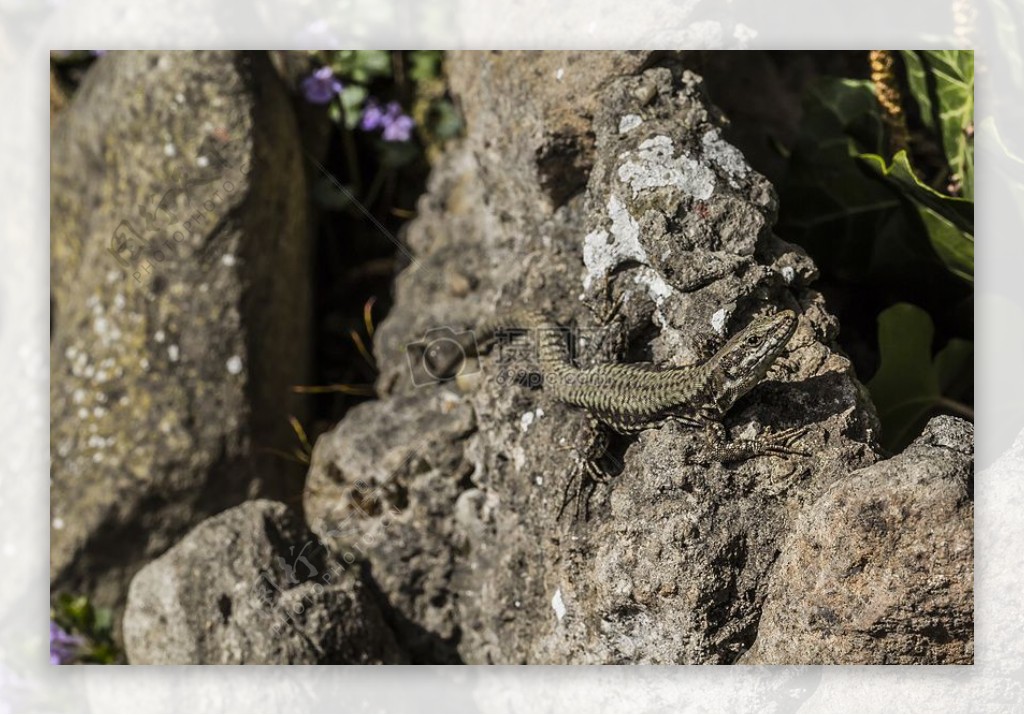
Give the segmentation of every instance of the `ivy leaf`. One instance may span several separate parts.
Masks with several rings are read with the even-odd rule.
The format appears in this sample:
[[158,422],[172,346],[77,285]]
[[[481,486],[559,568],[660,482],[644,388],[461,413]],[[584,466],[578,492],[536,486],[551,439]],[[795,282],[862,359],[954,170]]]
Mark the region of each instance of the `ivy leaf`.
[[970,391],[973,357],[973,342],[953,338],[933,359],[931,346],[934,334],[933,322],[925,311],[909,303],[899,303],[882,312],[878,317],[880,358],[880,367],[867,386],[875,403],[882,426],[882,442],[884,447],[892,452],[899,451],[917,436],[929,416],[938,411],[966,414],[969,410],[956,401]]
[[926,241],[909,221],[899,193],[869,172],[857,158],[864,153],[880,155],[885,151],[885,134],[873,85],[866,81],[825,78],[810,89],[805,97],[799,138],[794,146],[781,192],[780,230],[786,238],[805,246],[821,265],[843,280],[853,283],[863,282],[867,276],[900,275],[910,266],[931,260],[938,264]]
[[936,131],[937,122],[935,109],[933,105],[932,95],[929,85],[929,73],[927,68],[918,52],[914,51],[902,51],[902,56],[907,69],[907,80],[910,91],[916,102],[920,111],[921,119],[925,126],[932,131]]
[[857,157],[882,177],[891,182],[912,204],[920,217],[929,240],[936,253],[953,274],[972,284],[974,271],[973,201],[941,194],[919,180],[912,168],[905,151],[899,151],[888,166],[882,157],[874,154],[863,154]]
[[903,51],[909,88],[919,107],[923,123],[941,138],[944,153],[951,172],[959,178],[964,198],[973,199],[973,140],[968,131],[974,120],[974,51],[948,50],[929,50],[925,51]]

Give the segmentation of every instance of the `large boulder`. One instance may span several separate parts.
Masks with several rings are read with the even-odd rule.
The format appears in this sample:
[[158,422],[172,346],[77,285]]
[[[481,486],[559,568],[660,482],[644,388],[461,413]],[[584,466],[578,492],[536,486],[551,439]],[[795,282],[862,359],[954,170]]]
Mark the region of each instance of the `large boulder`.
[[[801,513],[849,473],[876,461],[877,422],[865,392],[834,342],[838,326],[811,285],[817,270],[804,252],[772,235],[777,203],[773,188],[723,136],[721,118],[704,96],[702,84],[675,53],[552,53],[455,53],[448,58],[451,83],[468,120],[467,137],[443,157],[405,237],[414,254],[412,265],[397,278],[395,307],[375,334],[381,400],[363,405],[322,438],[315,451],[304,505],[312,527],[325,542],[365,560],[393,609],[470,663],[733,662],[753,644],[776,557]],[[557,519],[584,416],[509,378],[501,352],[465,364],[457,381],[441,386],[420,363],[425,343],[460,332],[509,305],[545,310],[581,335],[580,365],[612,360],[678,365],[705,359],[754,315],[785,307],[802,314],[788,352],[761,386],[735,406],[725,423],[736,436],[805,425],[804,457],[763,457],[728,465],[692,463],[701,436],[671,426],[611,442],[608,479],[593,495],[589,520]],[[355,553],[353,533],[378,533]],[[616,302],[622,307],[610,325],[602,319]],[[334,528],[342,509],[347,527]]]
[[472,408],[453,393],[433,391],[430,409],[425,409],[419,395],[402,395],[353,407],[340,427],[322,436],[316,444],[307,483],[306,512],[314,531],[344,563],[367,562],[374,581],[387,596],[392,609],[403,617],[396,625],[396,636],[418,662],[459,663],[458,585],[452,582],[464,536],[453,519],[452,505],[461,495],[468,500],[471,468],[464,458],[464,439],[476,430]]
[[334,664],[399,663],[405,661],[369,587],[358,574],[332,558],[295,513],[281,503],[256,499],[205,520],[169,551],[139,571],[131,583],[124,620],[124,637],[127,656],[131,664]]
[[895,664],[972,664],[974,646],[973,569],[973,425],[954,417],[933,418],[920,437],[901,454],[854,473],[831,487],[802,517],[784,547],[773,574],[754,646],[742,659],[746,663]]
[[90,595],[99,606],[121,605],[131,575],[207,516],[258,494],[295,500],[302,487],[301,471],[271,453],[294,445],[288,414],[302,415],[289,386],[306,381],[310,336],[308,203],[301,147],[289,98],[264,54],[245,52],[112,52],[99,59],[54,127],[51,156],[51,278],[52,300],[51,377],[51,588]]

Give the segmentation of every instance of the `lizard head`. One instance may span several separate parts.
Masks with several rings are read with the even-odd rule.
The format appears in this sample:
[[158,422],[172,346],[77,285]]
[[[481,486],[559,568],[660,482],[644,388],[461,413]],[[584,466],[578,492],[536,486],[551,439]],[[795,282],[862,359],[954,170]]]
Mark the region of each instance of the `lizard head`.
[[722,412],[728,410],[734,402],[747,393],[760,382],[795,332],[798,320],[794,311],[785,310],[770,316],[756,318],[722,347],[712,359],[713,372],[718,375],[721,381],[716,397],[717,405]]

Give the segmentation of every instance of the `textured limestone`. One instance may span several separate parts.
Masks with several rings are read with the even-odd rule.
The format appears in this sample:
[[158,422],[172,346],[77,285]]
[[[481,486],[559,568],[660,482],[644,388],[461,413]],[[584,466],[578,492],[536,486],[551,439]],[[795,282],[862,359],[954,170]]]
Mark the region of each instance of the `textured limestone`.
[[262,52],[110,52],[96,62],[53,130],[51,159],[51,275],[53,330],[51,342],[51,581],[53,590],[90,595],[99,606],[120,606],[131,575],[205,517],[256,494],[296,499],[302,475],[269,451],[293,447],[287,415],[302,413],[290,399],[290,386],[306,381],[309,337],[307,198],[299,137],[288,97]]
[[973,604],[973,426],[955,417],[936,417],[929,423],[920,437],[901,454],[855,473],[834,485],[804,514],[784,548],[774,572],[755,644],[744,657],[744,663],[965,664],[973,663],[974,627]]
[[[468,136],[437,167],[406,236],[416,261],[396,279],[396,305],[375,336],[382,400],[365,404],[320,441],[312,464],[311,485],[333,484],[329,492],[307,491],[305,509],[318,535],[338,512],[338,494],[359,495],[376,474],[402,499],[388,518],[350,511],[357,523],[376,528],[372,546],[362,556],[396,610],[472,663],[612,662],[733,663],[755,642],[778,555],[803,514],[852,472],[876,462],[874,410],[834,341],[839,327],[811,286],[817,270],[802,250],[778,240],[770,231],[778,208],[774,190],[723,137],[720,115],[705,98],[701,81],[671,53],[456,53],[450,57],[451,81],[468,121]],[[513,303],[548,311],[580,336],[579,364],[616,359],[673,365],[704,359],[755,314],[788,307],[801,313],[801,323],[787,353],[762,385],[737,404],[725,422],[735,436],[806,425],[805,458],[758,458],[741,464],[698,466],[688,463],[696,436],[671,426],[611,442],[607,481],[595,491],[588,522],[555,520],[584,420],[578,412],[550,402],[525,370],[525,385],[510,379],[500,351],[466,364],[457,381],[439,387],[409,365],[410,344],[459,331]],[[390,455],[387,465],[417,455],[394,476],[366,455]],[[610,326],[598,319],[620,298],[622,310]],[[970,608],[969,592],[960,591],[960,612]],[[971,554],[955,552],[957,574]],[[426,445],[418,438],[432,424]]]
[[332,559],[296,514],[281,503],[256,499],[205,520],[173,548],[141,570],[132,581],[124,619],[124,636],[127,655],[131,664],[281,664],[398,663],[405,662],[367,584],[355,573]]

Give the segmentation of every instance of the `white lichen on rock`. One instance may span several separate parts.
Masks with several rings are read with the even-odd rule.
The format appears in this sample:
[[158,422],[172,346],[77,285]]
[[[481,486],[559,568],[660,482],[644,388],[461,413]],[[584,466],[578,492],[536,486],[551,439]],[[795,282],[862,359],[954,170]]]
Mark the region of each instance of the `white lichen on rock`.
[[539,419],[543,414],[543,409],[538,408],[534,411],[528,411],[521,415],[520,424],[521,431],[526,432],[536,419]]
[[750,170],[742,153],[734,146],[722,139],[718,128],[714,128],[703,134],[702,141],[704,157],[728,180],[731,186],[736,189],[739,185],[737,179],[745,177]]
[[659,310],[664,307],[665,302],[675,293],[675,289],[665,281],[661,274],[652,268],[645,266],[637,272],[634,278],[634,282],[646,288],[648,294]]
[[626,161],[619,167],[618,174],[619,179],[631,187],[634,198],[644,191],[668,187],[673,187],[685,194],[703,200],[710,198],[715,188],[715,173],[707,166],[683,154],[676,156],[672,139],[666,136],[660,135],[646,140],[640,144],[636,152],[627,152],[626,156],[634,155],[634,159]]
[[624,134],[637,127],[643,123],[643,119],[639,115],[633,114],[626,114],[620,118],[619,126],[618,128],[619,134]]
[[585,290],[589,290],[595,281],[603,279],[617,266],[626,261],[631,260],[646,264],[647,256],[639,241],[639,225],[622,202],[614,194],[608,200],[608,212],[611,219],[611,238],[606,230],[593,231],[584,238],[583,258],[587,271],[583,284]]
[[640,242],[639,225],[623,202],[613,194],[609,199],[607,208],[611,222],[610,232],[603,230],[593,231],[584,238],[584,263],[587,269],[583,282],[584,291],[589,291],[595,283],[605,279],[616,266],[629,261],[639,263],[642,267],[634,277],[634,282],[645,288],[650,297],[660,309],[675,291],[656,270],[650,267],[647,254]]
[[711,318],[711,326],[716,333],[721,336],[725,336],[725,325],[727,317],[727,311],[723,308],[714,313]]
[[560,588],[558,588],[555,593],[551,601],[551,604],[557,619],[560,623],[567,612],[562,596]]

